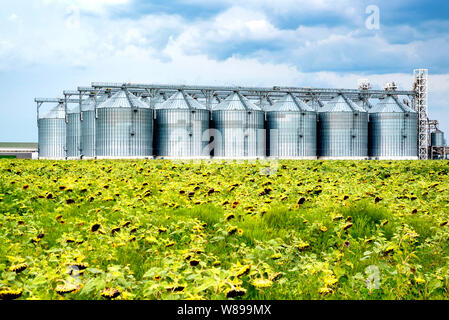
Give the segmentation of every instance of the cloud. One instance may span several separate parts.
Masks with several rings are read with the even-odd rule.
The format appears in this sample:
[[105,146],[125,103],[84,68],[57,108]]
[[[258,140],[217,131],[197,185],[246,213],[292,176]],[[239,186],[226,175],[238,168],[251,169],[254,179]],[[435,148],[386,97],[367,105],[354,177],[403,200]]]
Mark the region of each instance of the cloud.
[[126,5],[131,3],[131,0],[42,0],[44,4],[48,6],[55,5],[60,5],[68,7],[77,8],[81,10],[90,12],[101,13],[108,9],[114,6]]
[[[176,50],[188,55],[204,54],[213,59],[224,60],[233,57],[253,58],[272,63],[283,63],[294,66],[304,72],[330,71],[339,72],[374,72],[389,73],[397,71],[405,72],[417,66],[429,67],[436,73],[449,72],[449,64],[444,52],[449,51],[449,34],[442,32],[438,25],[429,21],[424,31],[413,26],[382,27],[380,31],[375,32],[353,26],[352,21],[347,25],[335,26],[320,25],[316,26],[300,25],[293,29],[278,27],[271,17],[274,6],[271,1],[262,1],[257,4],[251,2],[240,5],[231,0],[222,0],[231,6],[212,17],[196,20],[189,20],[178,14],[148,14],[137,17],[111,17],[104,12],[100,18],[82,12],[86,10],[100,11],[115,6],[135,4],[128,0],[91,1],[42,0],[48,7],[36,7],[33,15],[28,13],[23,19],[25,26],[8,26],[9,33],[0,36],[0,40],[10,43],[9,51],[2,50],[0,68],[47,62],[87,67],[96,61],[123,51],[145,52],[164,60],[170,59],[170,52]],[[292,12],[296,10],[319,12],[335,11],[355,17],[359,15],[351,1],[330,2],[326,1],[295,1],[285,0],[278,3],[278,10]],[[0,22],[0,27],[6,22]],[[434,35],[434,29],[439,31]],[[36,51],[37,47],[44,49]]]
[[[275,1],[269,0],[247,0],[243,2],[238,0],[215,0],[213,5],[221,4],[228,7],[239,6],[244,6],[247,8],[252,8],[256,10],[263,9],[275,14],[291,14],[292,12],[304,14],[308,14],[318,12],[335,12],[344,16],[352,14],[354,8],[359,6],[357,2],[348,0],[279,0]],[[203,5],[207,6],[211,4],[211,2],[207,0],[182,0],[181,3]]]
[[[417,23],[381,23],[381,30],[367,30],[364,25],[366,1],[337,1],[249,0],[244,2],[233,0],[205,1],[193,0],[172,0],[156,6],[156,2],[139,0],[90,1],[86,0],[30,0],[25,2],[8,0],[0,15],[0,30],[9,30],[0,34],[0,84],[13,83],[17,88],[10,86],[0,94],[0,136],[7,136],[22,123],[18,120],[11,120],[6,105],[13,105],[24,114],[29,114],[29,106],[35,95],[57,96],[65,89],[73,89],[80,85],[89,85],[91,81],[198,84],[256,86],[297,86],[355,88],[359,78],[369,78],[375,87],[382,88],[385,82],[394,80],[404,89],[410,89],[412,84],[412,70],[417,67],[429,67],[431,75],[430,107],[432,116],[449,118],[449,113],[445,109],[449,84],[449,63],[445,53],[449,51],[449,19],[421,20]],[[404,0],[387,3],[372,0],[380,4],[382,17],[388,16],[386,10],[399,11],[408,5]],[[35,137],[35,130],[29,130],[28,135]],[[148,4],[147,10],[141,10],[143,3]],[[195,12],[209,12],[204,15]]]
[[19,18],[17,14],[13,13],[8,17],[9,22],[10,21],[17,21]]

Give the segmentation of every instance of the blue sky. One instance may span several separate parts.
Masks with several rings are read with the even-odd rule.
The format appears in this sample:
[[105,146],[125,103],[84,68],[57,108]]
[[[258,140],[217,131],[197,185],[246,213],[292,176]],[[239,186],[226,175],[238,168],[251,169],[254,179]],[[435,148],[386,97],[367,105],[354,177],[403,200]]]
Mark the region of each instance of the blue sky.
[[[75,89],[80,85],[88,85],[93,81],[188,84],[335,87],[356,88],[358,79],[369,79],[375,88],[380,88],[388,81],[396,81],[402,89],[410,89],[413,81],[412,73],[414,68],[429,68],[430,78],[429,111],[431,118],[440,120],[442,130],[449,133],[449,104],[447,100],[449,88],[449,1],[396,0],[392,1],[378,0],[361,1],[341,0],[245,0],[170,0],[164,1],[122,0],[3,0],[0,15],[0,141],[37,141],[36,115],[34,97],[58,97],[66,89]],[[367,7],[373,5],[379,7],[380,23],[378,30],[367,28]]]

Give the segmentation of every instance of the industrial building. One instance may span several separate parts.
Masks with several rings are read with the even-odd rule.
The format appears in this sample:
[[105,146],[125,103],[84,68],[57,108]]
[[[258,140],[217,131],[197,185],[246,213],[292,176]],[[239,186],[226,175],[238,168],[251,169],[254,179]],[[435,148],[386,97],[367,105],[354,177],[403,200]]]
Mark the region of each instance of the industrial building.
[[[446,159],[449,149],[446,145],[443,132],[438,129],[438,121],[427,119],[427,85],[428,73],[425,68],[414,71],[414,84],[412,90],[400,91],[394,83],[387,84],[384,90],[373,90],[367,81],[360,83],[358,89],[333,89],[274,87],[269,88],[134,84],[94,83],[89,87],[80,87],[74,91],[65,91],[62,99],[35,99],[37,106],[39,141],[39,159],[107,159],[130,158],[205,159],[211,158],[224,159],[366,159],[383,160],[428,159]],[[41,110],[52,104],[47,113]]]
[[38,143],[26,143],[4,142],[0,142],[0,159],[4,158],[21,159],[38,159]]

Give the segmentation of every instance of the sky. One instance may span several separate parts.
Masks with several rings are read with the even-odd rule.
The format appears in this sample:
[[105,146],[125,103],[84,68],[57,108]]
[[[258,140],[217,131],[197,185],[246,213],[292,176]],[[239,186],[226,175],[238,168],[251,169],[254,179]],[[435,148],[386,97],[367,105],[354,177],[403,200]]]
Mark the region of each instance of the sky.
[[62,97],[63,90],[74,90],[79,86],[88,86],[93,82],[217,85],[357,88],[358,79],[369,79],[374,89],[380,89],[388,82],[395,81],[400,89],[409,90],[413,84],[413,69],[429,68],[429,117],[440,121],[440,128],[449,134],[449,2],[441,0],[360,0],[356,1],[348,0],[167,0],[163,1],[143,0],[3,0],[0,12],[0,141],[25,142],[37,142],[37,133],[35,97]]

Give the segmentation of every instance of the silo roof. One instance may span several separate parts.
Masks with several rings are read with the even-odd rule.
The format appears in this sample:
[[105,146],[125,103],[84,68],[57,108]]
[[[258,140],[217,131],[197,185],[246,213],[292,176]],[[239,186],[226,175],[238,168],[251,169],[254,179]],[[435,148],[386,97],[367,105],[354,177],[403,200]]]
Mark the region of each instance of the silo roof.
[[157,109],[173,109],[177,110],[178,109],[182,110],[187,109],[197,109],[195,110],[208,109],[203,105],[194,99],[189,95],[180,91],[179,91],[173,95],[166,101],[162,103],[155,107]]
[[95,98],[93,97],[89,97],[89,98],[82,102],[82,103],[81,107],[82,111],[93,111],[95,107]]
[[352,100],[348,99],[348,103],[342,95],[339,95],[333,99],[326,104],[323,108],[317,110],[320,112],[366,112],[366,110],[355,103]]
[[388,97],[380,101],[376,106],[369,110],[369,113],[414,113],[416,112],[404,104],[400,102],[395,100],[392,96],[388,96]]
[[87,99],[82,102],[81,109],[83,111],[94,111],[95,107],[95,103],[97,103],[97,105],[99,105],[108,99],[108,96],[106,95],[101,95],[96,98],[93,96],[91,96]]
[[42,117],[42,118],[49,119],[65,119],[65,108],[64,103],[58,103],[57,105],[52,108],[49,112]]
[[254,104],[256,104],[256,105],[262,108],[262,110],[266,110],[270,108],[272,106],[268,100],[268,99],[264,97],[260,102],[260,100]]
[[73,114],[80,113],[80,108],[79,104],[77,104],[69,108],[68,106],[67,111],[68,114]]
[[150,107],[151,107],[151,102],[149,97],[140,97],[139,100],[144,103]]
[[236,92],[234,92],[219,104],[215,106],[212,110],[215,111],[223,111],[221,110],[230,111],[240,111],[244,110],[249,111],[253,110],[254,111],[262,111],[262,108],[254,104],[247,99],[247,98],[240,95]]
[[211,109],[212,109],[220,103],[220,102],[216,96],[213,96],[211,100]]
[[165,102],[164,97],[160,94],[150,100],[150,102],[154,103],[153,104],[153,107],[156,108],[160,105]]
[[311,100],[306,103],[309,108],[312,108],[312,110],[317,111],[322,108],[324,107],[324,103],[318,100]]
[[133,94],[122,89],[116,93],[110,98],[98,105],[98,108],[137,108],[148,109],[149,107],[148,105],[141,101]]
[[290,94],[287,94],[274,104],[266,109],[267,112],[298,112],[305,111],[312,112],[314,111],[311,107],[306,104],[301,100],[294,97]]

